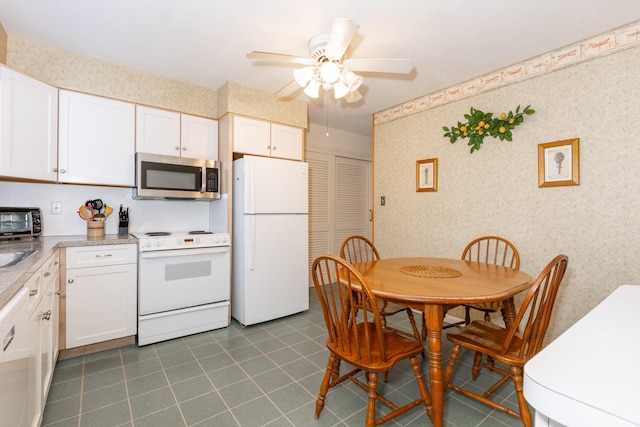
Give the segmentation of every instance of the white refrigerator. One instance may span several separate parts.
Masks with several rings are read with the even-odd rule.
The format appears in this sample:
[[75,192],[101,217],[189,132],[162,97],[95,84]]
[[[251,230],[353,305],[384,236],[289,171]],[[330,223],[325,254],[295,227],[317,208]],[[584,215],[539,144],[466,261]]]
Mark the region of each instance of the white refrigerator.
[[243,325],[252,325],[304,311],[309,309],[308,232],[308,163],[263,157],[245,156],[233,162],[233,200],[232,279],[231,315]]

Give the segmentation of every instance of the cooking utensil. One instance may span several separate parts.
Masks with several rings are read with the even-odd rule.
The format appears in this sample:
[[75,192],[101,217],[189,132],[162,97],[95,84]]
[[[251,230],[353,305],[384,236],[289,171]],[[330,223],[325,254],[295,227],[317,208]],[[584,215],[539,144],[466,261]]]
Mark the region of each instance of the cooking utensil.
[[79,210],[78,211],[79,216],[86,221],[90,221],[94,220],[92,218],[93,216],[91,211],[85,206],[80,206]]
[[113,211],[114,209],[110,206],[106,206],[105,204],[104,214],[105,218],[109,216]]
[[90,200],[85,203],[85,206],[89,206],[93,209],[98,213],[103,213],[103,208],[104,210],[105,206],[104,202],[100,199],[96,199],[94,200]]

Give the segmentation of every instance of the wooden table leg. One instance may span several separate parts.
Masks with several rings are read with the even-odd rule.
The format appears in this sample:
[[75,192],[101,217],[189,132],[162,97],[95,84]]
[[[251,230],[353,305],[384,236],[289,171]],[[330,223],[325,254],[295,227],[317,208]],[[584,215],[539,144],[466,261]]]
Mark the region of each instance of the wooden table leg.
[[429,355],[429,368],[430,386],[433,408],[433,423],[434,427],[442,427],[444,424],[443,420],[444,382],[444,375],[442,367],[442,345],[441,336],[443,325],[443,306],[436,304],[425,304],[425,317],[427,329],[427,340]]
[[511,327],[515,320],[516,314],[514,299],[513,297],[503,301],[503,319],[507,328],[511,328]]

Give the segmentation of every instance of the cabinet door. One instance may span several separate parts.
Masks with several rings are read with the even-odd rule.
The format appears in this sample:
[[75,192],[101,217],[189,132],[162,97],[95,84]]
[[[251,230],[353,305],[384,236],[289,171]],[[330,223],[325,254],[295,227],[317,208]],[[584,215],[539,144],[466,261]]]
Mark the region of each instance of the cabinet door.
[[218,123],[214,120],[182,114],[181,117],[181,138],[182,156],[185,157],[214,160],[218,160]]
[[[29,323],[28,385],[28,412],[27,425],[37,427],[40,423],[53,371],[53,365],[51,357],[52,345],[52,325],[51,321],[52,307],[52,297],[45,295],[40,299],[36,309],[30,312]],[[42,291],[47,293],[51,290],[47,288]]]
[[87,184],[125,186],[134,187],[135,109],[133,104],[64,90],[60,90],[59,97],[59,171],[58,178],[59,182]]
[[55,88],[6,68],[0,66],[0,175],[49,181],[57,181],[57,140],[58,90]]
[[289,159],[301,160],[303,159],[302,142],[302,129],[275,124],[271,124],[271,156]]
[[137,296],[136,281],[136,263],[98,267],[73,269],[67,269],[66,274],[67,279],[66,288],[66,349],[123,337],[136,335]]
[[233,150],[234,152],[267,156],[271,156],[270,133],[270,123],[268,122],[250,119],[242,117],[233,117]]
[[[54,322],[57,317],[54,315],[55,293],[53,286],[49,286],[36,313],[40,315],[40,367],[40,410],[43,412],[52,378],[55,363],[53,358],[54,348]],[[56,330],[58,325],[55,325]]]
[[136,152],[154,153],[163,155],[180,156],[180,113],[141,106],[136,106]]

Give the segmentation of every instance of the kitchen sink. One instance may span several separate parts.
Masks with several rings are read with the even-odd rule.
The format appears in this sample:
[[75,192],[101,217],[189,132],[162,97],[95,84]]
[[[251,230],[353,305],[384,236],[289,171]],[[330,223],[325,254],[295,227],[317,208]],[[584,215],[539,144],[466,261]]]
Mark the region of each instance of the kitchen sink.
[[16,265],[38,250],[30,249],[28,250],[14,250],[6,252],[0,252],[0,268],[15,266]]

